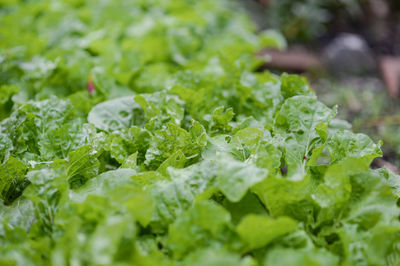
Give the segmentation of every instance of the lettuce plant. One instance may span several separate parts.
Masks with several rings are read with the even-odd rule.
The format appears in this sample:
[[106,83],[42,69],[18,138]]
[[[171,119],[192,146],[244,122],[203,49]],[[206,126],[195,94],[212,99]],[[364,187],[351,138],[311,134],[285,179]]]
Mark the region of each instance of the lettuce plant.
[[251,23],[227,1],[155,0],[115,1],[41,0],[37,1],[3,1],[0,7],[0,118],[0,265],[383,265],[396,265],[400,262],[399,177],[384,169],[371,170],[369,166],[374,158],[382,155],[379,145],[365,135],[353,133],[335,117],[336,111],[319,102],[305,79],[295,75],[254,72],[260,62],[252,55],[263,45],[280,45],[281,39],[275,41],[271,33],[255,34]]

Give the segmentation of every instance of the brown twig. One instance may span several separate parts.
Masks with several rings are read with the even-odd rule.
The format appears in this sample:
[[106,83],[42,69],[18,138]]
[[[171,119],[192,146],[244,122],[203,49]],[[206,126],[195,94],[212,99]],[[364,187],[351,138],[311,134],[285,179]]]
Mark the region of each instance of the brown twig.
[[280,51],[268,49],[260,52],[259,56],[267,58],[266,59],[265,67],[268,68],[297,72],[305,72],[312,69],[322,68],[323,64],[319,58],[319,55],[304,51],[289,50],[287,51]]

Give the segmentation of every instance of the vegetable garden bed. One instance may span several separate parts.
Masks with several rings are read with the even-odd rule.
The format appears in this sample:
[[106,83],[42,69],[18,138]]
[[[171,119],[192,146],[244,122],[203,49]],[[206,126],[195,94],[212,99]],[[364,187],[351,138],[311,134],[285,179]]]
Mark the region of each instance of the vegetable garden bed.
[[336,108],[331,109],[320,102],[304,77],[285,74],[277,76],[267,72],[254,73],[261,63],[254,54],[262,47],[281,47],[283,41],[274,31],[256,34],[252,24],[230,1],[154,0],[116,1],[43,0],[39,1],[3,1],[0,5],[0,194],[0,265],[322,265],[396,265],[400,262],[399,177],[385,169],[370,170],[369,166],[374,158],[381,156],[380,146],[365,135],[352,133],[345,122],[335,118]]

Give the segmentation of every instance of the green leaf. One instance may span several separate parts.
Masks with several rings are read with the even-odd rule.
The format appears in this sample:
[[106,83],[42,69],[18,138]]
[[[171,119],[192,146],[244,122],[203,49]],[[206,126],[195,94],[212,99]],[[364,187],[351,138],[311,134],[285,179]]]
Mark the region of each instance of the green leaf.
[[339,163],[331,165],[327,170],[324,176],[324,183],[320,184],[312,195],[313,200],[324,210],[320,214],[320,220],[331,219],[341,210],[350,198],[352,187],[350,181],[350,176],[368,171],[368,165],[364,165],[364,158],[347,158]]
[[136,152],[132,154],[127,157],[121,166],[121,168],[128,168],[135,169],[137,166],[137,160],[138,152]]
[[217,159],[219,166],[217,177],[217,183],[216,185],[221,191],[230,201],[235,202],[239,201],[246,193],[249,188],[265,179],[269,172],[265,169],[259,168],[253,164],[249,163],[240,162],[231,158],[226,154],[220,154],[221,158]]
[[272,141],[270,142],[259,145],[254,155],[251,159],[258,167],[267,169],[269,173],[269,175],[274,176],[280,171],[282,152],[279,148],[279,143]]
[[223,250],[217,250],[208,248],[210,249],[199,249],[190,254],[184,261],[183,265],[188,266],[200,266],[204,265],[213,266],[247,266],[254,265],[255,262],[250,259],[250,257],[246,257],[242,258],[237,254]]
[[213,111],[212,118],[210,122],[210,131],[215,132],[222,133],[226,133],[231,131],[232,127],[229,123],[233,118],[234,117],[234,113],[232,108],[225,109],[224,107],[218,107]]
[[112,193],[113,195],[112,199],[119,203],[123,203],[128,211],[143,227],[147,226],[150,222],[154,212],[154,201],[150,194],[136,187],[119,187],[114,189]]
[[224,226],[230,223],[230,215],[224,208],[214,203],[206,201],[196,203],[196,204],[189,210],[181,214],[173,224],[169,228],[169,232],[168,243],[175,256],[179,258],[190,250],[199,246],[203,246],[212,241],[212,239],[217,237],[220,232],[222,231]]
[[278,217],[284,215],[289,216],[298,220],[308,221],[314,211],[313,203],[310,198],[310,194],[314,191],[315,185],[309,175],[299,181],[294,181],[283,178],[275,177],[270,176],[266,179],[252,188],[252,191],[254,191],[265,205],[269,212],[274,217]]
[[0,197],[6,205],[10,204],[17,198],[21,195],[23,191],[30,182],[24,177],[27,171],[27,167],[21,162],[17,159],[12,157],[8,157],[10,158],[5,163],[0,166]]
[[22,160],[26,163],[30,161],[52,160],[56,158],[64,158],[71,150],[75,149],[84,144],[87,139],[82,121],[74,116],[71,105],[68,101],[61,100],[53,96],[49,99],[41,101],[30,101],[22,105],[11,114],[10,117],[2,121],[0,129],[3,132],[4,144],[0,146],[5,154],[9,154]]
[[265,216],[250,214],[243,218],[237,226],[236,230],[241,238],[246,242],[246,251],[254,249],[263,247],[267,245],[277,238],[293,231],[297,228],[297,222],[287,217],[281,217],[274,219]]
[[319,249],[309,250],[301,250],[278,248],[280,249],[275,249],[268,253],[264,263],[265,266],[276,266],[280,265],[285,266],[290,266],[294,265],[299,266],[309,266],[307,265],[320,266],[328,265],[330,266],[339,265],[339,260],[336,256],[329,252],[324,250]]
[[169,168],[168,171],[171,180],[169,181],[161,179],[161,182],[154,182],[149,189],[155,200],[155,213],[152,220],[154,228],[160,229],[164,225],[172,223],[178,215],[191,206],[196,199],[204,197],[208,199],[208,192],[216,190],[213,186],[218,170],[218,166],[215,162],[209,161],[204,161],[182,169]]
[[35,217],[37,221],[30,230],[33,236],[47,236],[51,235],[55,228],[54,222],[59,205],[67,197],[68,183],[66,179],[64,165],[58,166],[54,164],[52,167],[45,168],[38,170],[28,171],[27,178],[31,183],[24,192],[24,197],[28,198],[33,204]]
[[17,86],[13,85],[1,85],[0,88],[0,120],[2,120],[8,116],[10,112],[13,105],[12,97],[19,92],[19,88]]
[[229,200],[225,199],[222,204],[224,208],[228,210],[230,213],[232,220],[233,224],[238,224],[241,219],[245,216],[251,213],[255,214],[264,215],[268,215],[267,211],[259,199],[256,195],[250,192],[249,192],[238,202],[230,202]]
[[95,106],[89,113],[88,117],[88,121],[96,126],[96,128],[111,132],[111,131],[127,129],[134,125],[143,125],[144,121],[144,115],[143,111],[138,103],[134,100],[132,96],[127,96],[103,102]]
[[237,157],[241,158],[243,161],[249,158],[251,154],[253,154],[257,152],[257,150],[261,147],[260,143],[264,136],[264,132],[259,129],[255,128],[248,127],[240,130],[235,134],[230,143],[231,144],[237,147],[234,153],[237,154]]
[[145,165],[150,169],[155,169],[159,167],[166,160],[175,154],[176,152],[181,151],[185,155],[188,160],[196,161],[200,156],[201,151],[206,144],[205,137],[205,133],[201,133],[201,136],[196,136],[193,131],[189,132],[178,126],[172,123],[168,123],[166,130],[158,130],[153,138],[151,145],[146,153],[146,158]]
[[[34,207],[31,201],[25,198],[21,197],[13,202],[10,206],[3,206],[0,209],[0,238],[9,234],[8,238],[12,238],[11,234],[12,235],[26,237],[26,233],[31,226],[35,222],[34,211]],[[15,229],[19,227],[19,230]]]
[[75,201],[82,202],[90,195],[99,195],[97,196],[107,195],[110,190],[116,189],[120,186],[129,185],[133,185],[134,183],[131,177],[137,173],[131,169],[121,169],[113,170],[105,172],[93,178],[88,181],[81,187],[74,191],[70,191],[69,195],[71,200]]
[[145,129],[134,126],[130,128],[122,131],[110,133],[106,138],[103,146],[104,150],[109,151],[112,158],[113,158],[119,163],[124,163],[130,155],[137,152],[137,163],[140,164],[145,160],[145,154],[150,145],[152,137],[150,132]]
[[77,188],[84,184],[88,180],[93,177],[97,175],[99,170],[100,164],[99,160],[97,159],[100,155],[100,152],[95,150],[94,148],[89,145],[85,145],[74,151],[69,153],[68,158],[67,171],[68,181],[71,188]]
[[312,95],[312,93],[307,80],[303,77],[296,75],[291,75],[285,73],[281,75],[281,90],[282,96],[286,99],[294,96],[303,95]]
[[324,143],[326,138],[323,134],[321,138],[321,123],[328,123],[336,114],[336,110],[332,110],[321,103],[317,101],[315,97],[307,96],[294,96],[294,97],[287,99],[275,119],[275,132],[284,137],[283,147],[285,160],[288,168],[288,176],[293,180],[300,180],[306,175],[306,166],[307,158],[315,147]]
[[183,103],[175,96],[170,95],[164,92],[156,92],[151,94],[146,94],[136,95],[134,99],[141,107],[144,111],[147,121],[146,128],[150,130],[154,130],[161,129],[164,127],[163,125],[169,122],[178,125],[180,125],[184,115]]
[[346,130],[339,130],[328,140],[327,147],[333,164],[348,157],[357,158],[362,158],[368,167],[374,158],[382,156],[382,153],[380,149],[380,144],[376,145],[369,137],[363,134],[356,134]]
[[185,155],[181,150],[178,150],[174,153],[167,159],[158,167],[157,171],[161,173],[162,175],[167,176],[169,175],[168,171],[168,167],[179,168],[184,168],[185,165],[188,160],[187,159]]
[[374,171],[369,173],[362,173],[350,176],[350,182],[352,189],[349,201],[350,207],[344,218],[347,222],[354,224],[357,223],[361,229],[366,230],[370,229],[379,223],[390,224],[393,217],[396,213],[400,214],[395,202],[397,196],[392,193],[392,189],[382,176],[382,172]]
[[135,237],[136,229],[134,225],[131,221],[131,217],[124,215],[110,215],[105,219],[103,223],[99,224],[89,241],[88,245],[88,250],[89,254],[92,258],[93,263],[100,264],[111,264],[118,255],[120,249],[120,245],[127,241],[131,241]]

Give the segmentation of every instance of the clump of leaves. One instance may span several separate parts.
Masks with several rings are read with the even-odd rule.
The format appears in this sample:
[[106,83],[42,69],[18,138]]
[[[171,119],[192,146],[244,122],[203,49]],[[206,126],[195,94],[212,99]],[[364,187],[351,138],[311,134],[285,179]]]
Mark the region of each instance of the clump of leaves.
[[43,1],[5,2],[0,13],[0,46],[5,55],[0,58],[1,88],[7,98],[1,104],[0,142],[0,264],[11,265],[273,265],[397,265],[399,261],[400,226],[398,201],[400,178],[384,169],[372,170],[368,167],[374,158],[381,156],[380,146],[365,136],[341,127],[336,118],[336,111],[319,102],[305,79],[297,76],[253,72],[259,62],[252,54],[263,42],[245,17],[233,11],[229,1],[156,0],[152,1]]

